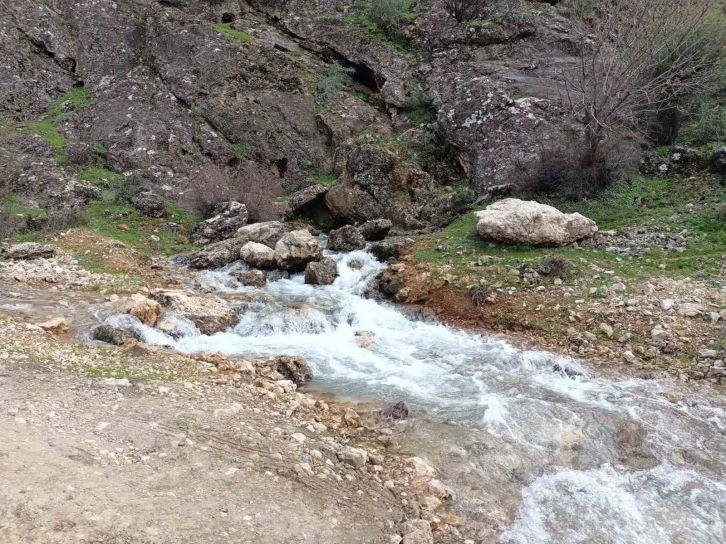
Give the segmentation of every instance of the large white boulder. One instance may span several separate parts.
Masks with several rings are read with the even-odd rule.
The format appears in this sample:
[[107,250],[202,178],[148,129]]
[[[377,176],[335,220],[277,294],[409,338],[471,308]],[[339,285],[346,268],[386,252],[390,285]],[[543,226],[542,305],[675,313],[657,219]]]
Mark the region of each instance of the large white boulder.
[[524,201],[517,199],[507,198],[490,205],[484,210],[475,213],[477,221],[476,230],[482,238],[501,243],[517,243],[550,246],[566,245],[593,235],[598,229],[595,222],[578,213],[566,214],[551,206],[532,201]]
[[224,330],[233,325],[239,320],[235,311],[227,306],[222,300],[215,297],[205,297],[189,295],[181,291],[163,291],[157,293],[154,298],[165,308],[186,318],[195,324],[202,334],[210,335]]
[[291,271],[303,271],[309,262],[321,260],[322,256],[322,249],[315,238],[307,230],[295,230],[284,235],[277,243],[275,247],[274,257],[276,265],[280,268]]
[[263,269],[272,268],[274,265],[274,250],[263,244],[255,242],[249,242],[240,249],[240,258],[249,264],[254,267]]

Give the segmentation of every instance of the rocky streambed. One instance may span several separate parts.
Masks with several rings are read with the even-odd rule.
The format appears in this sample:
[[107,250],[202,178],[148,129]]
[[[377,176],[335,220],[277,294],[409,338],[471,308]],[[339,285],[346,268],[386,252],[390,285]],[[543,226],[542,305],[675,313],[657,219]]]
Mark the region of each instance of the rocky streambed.
[[[413,417],[410,422],[393,425],[398,451],[422,459],[389,480],[378,482],[410,520],[422,520],[423,526],[407,526],[408,543],[429,542],[431,528],[437,541],[510,542],[722,542],[726,537],[726,400],[719,389],[667,380],[602,377],[584,362],[543,351],[517,349],[503,339],[448,327],[378,298],[371,284],[386,265],[364,250],[341,252],[325,250],[325,257],[334,263],[336,276],[331,285],[306,285],[304,272],[266,272],[264,282],[250,282],[248,265],[239,260],[215,269],[189,273],[183,289],[147,292],[144,296],[78,303],[95,322],[128,332],[146,345],[189,355],[236,375],[271,376],[270,397],[283,393],[296,380],[281,367],[246,366],[243,361],[278,361],[282,355],[302,356],[312,372],[315,390],[380,406],[404,399]],[[372,464],[362,459],[364,451],[343,462],[357,470],[371,470]],[[338,418],[343,428],[360,426],[352,409]]]

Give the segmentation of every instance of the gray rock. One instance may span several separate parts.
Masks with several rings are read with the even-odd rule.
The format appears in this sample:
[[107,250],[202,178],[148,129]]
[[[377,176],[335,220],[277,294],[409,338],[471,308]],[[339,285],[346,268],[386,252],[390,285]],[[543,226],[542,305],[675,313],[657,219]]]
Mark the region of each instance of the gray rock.
[[337,457],[339,461],[355,468],[360,468],[366,465],[368,461],[368,455],[365,450],[351,447],[345,447],[337,452]]
[[215,208],[214,212],[214,216],[202,222],[197,226],[192,234],[192,239],[195,243],[204,244],[223,240],[232,236],[242,227],[246,225],[248,218],[248,212],[246,206],[236,201],[228,201],[222,203]]
[[368,221],[359,226],[358,229],[363,237],[367,241],[380,241],[385,238],[392,227],[392,222],[387,219],[376,219],[374,220]]
[[714,149],[712,154],[710,160],[709,166],[712,172],[722,175],[726,176],[726,146],[722,146]]
[[366,243],[364,237],[356,228],[351,225],[346,225],[329,233],[328,246],[330,250],[347,252],[365,248]]
[[93,339],[99,341],[118,346],[123,344],[130,339],[141,340],[140,334],[132,330],[124,329],[104,324],[105,325],[100,325],[93,330]]
[[300,271],[305,269],[306,265],[310,262],[320,260],[322,256],[322,249],[315,238],[307,230],[297,230],[288,233],[281,237],[275,247],[274,258],[276,266],[282,269],[290,271]]
[[202,334],[210,335],[222,331],[235,324],[239,320],[236,312],[227,306],[222,300],[215,297],[205,297],[189,295],[181,291],[163,291],[155,294],[154,299],[164,307],[185,317],[194,323]]
[[407,521],[401,524],[400,529],[403,536],[402,544],[433,544],[434,542],[433,535],[430,524],[428,521],[421,519]]
[[260,288],[266,284],[266,277],[263,271],[259,270],[245,270],[247,271],[238,270],[230,273],[234,277],[243,285],[246,286]]
[[370,252],[380,261],[388,261],[400,258],[409,252],[413,246],[413,240],[408,239],[404,240],[394,241],[387,240],[377,243],[370,247]]
[[264,269],[273,268],[275,263],[274,250],[263,244],[255,242],[247,242],[240,250],[240,258],[254,267]]
[[660,306],[663,311],[667,311],[674,307],[675,303],[675,300],[671,299],[664,299],[660,301]]
[[404,401],[400,401],[381,411],[381,417],[387,419],[399,420],[408,418],[409,412],[408,407]]
[[27,242],[13,245],[4,250],[3,254],[6,258],[16,260],[28,260],[40,258],[51,258],[56,254],[56,249],[54,246],[31,242]]
[[312,371],[303,358],[298,356],[280,356],[267,361],[265,364],[268,368],[278,373],[285,379],[291,380],[296,385],[302,385],[310,381],[313,376]]
[[314,184],[293,194],[288,203],[288,208],[286,212],[286,217],[291,218],[310,215],[315,212],[314,208],[324,207],[324,198],[330,187],[322,184]]
[[593,235],[598,230],[595,222],[577,213],[565,214],[553,207],[535,202],[508,198],[490,205],[484,210],[475,213],[477,222],[476,228],[482,238],[502,243],[523,243],[535,245],[556,246],[566,245]]
[[331,258],[325,258],[318,262],[312,262],[308,263],[305,269],[305,283],[313,285],[329,285],[333,284],[337,275],[337,265]]
[[163,218],[166,212],[164,199],[150,191],[146,191],[140,193],[134,197],[132,201],[135,208],[144,215],[153,218]]

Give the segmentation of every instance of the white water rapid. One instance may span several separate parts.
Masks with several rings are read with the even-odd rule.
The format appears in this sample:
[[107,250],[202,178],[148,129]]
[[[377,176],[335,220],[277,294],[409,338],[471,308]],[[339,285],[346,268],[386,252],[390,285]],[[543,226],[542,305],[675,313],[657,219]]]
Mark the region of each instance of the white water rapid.
[[[240,321],[233,329],[210,336],[200,335],[191,323],[185,323],[184,335],[176,340],[127,316],[110,316],[109,321],[138,329],[148,343],[172,346],[181,352],[220,351],[230,355],[258,356],[286,354],[303,355],[313,370],[316,385],[339,394],[389,401],[405,400],[415,413],[439,424],[437,451],[458,452],[448,476],[458,491],[458,505],[468,517],[485,519],[494,505],[503,505],[504,520],[492,540],[507,543],[688,543],[713,544],[726,542],[726,411],[724,405],[676,382],[638,379],[613,380],[596,377],[579,362],[544,352],[518,350],[501,339],[473,334],[405,315],[400,308],[364,297],[367,284],[384,267],[369,254],[361,251],[333,255],[340,275],[333,286],[305,286],[302,275],[270,282],[261,290],[242,286],[228,272],[245,266],[239,262],[220,270],[201,273],[201,279],[239,309]],[[356,345],[355,331],[371,331],[376,343],[366,348]],[[363,264],[359,269],[349,266],[353,261]]]

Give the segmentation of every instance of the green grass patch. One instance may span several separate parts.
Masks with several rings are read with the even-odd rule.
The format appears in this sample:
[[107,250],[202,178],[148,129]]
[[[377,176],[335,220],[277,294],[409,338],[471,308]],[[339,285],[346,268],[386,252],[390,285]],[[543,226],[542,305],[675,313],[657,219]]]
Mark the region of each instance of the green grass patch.
[[242,155],[246,155],[250,150],[250,146],[249,142],[245,139],[243,139],[236,143],[232,144],[232,149],[237,153]]
[[44,215],[47,211],[45,207],[33,207],[29,205],[24,197],[12,194],[8,194],[0,198],[0,215],[10,216],[13,215],[23,215],[32,217]]
[[242,31],[232,28],[231,24],[223,23],[212,23],[212,27],[219,33],[228,37],[245,42],[250,43],[255,41],[254,36]]
[[313,183],[317,184],[330,185],[334,184],[337,180],[337,176],[333,174],[329,174],[322,172],[318,171],[313,175],[312,179]]
[[[57,120],[64,113],[63,106],[67,101],[71,104],[70,111],[82,109],[92,106],[94,102],[88,89],[82,88],[74,88],[67,92],[60,94],[52,101],[48,110],[40,119],[17,124],[4,128],[12,132],[27,135],[37,134],[53,148],[58,149],[64,147],[67,143],[67,139],[57,128]],[[63,161],[62,156],[57,154],[57,158]]]

